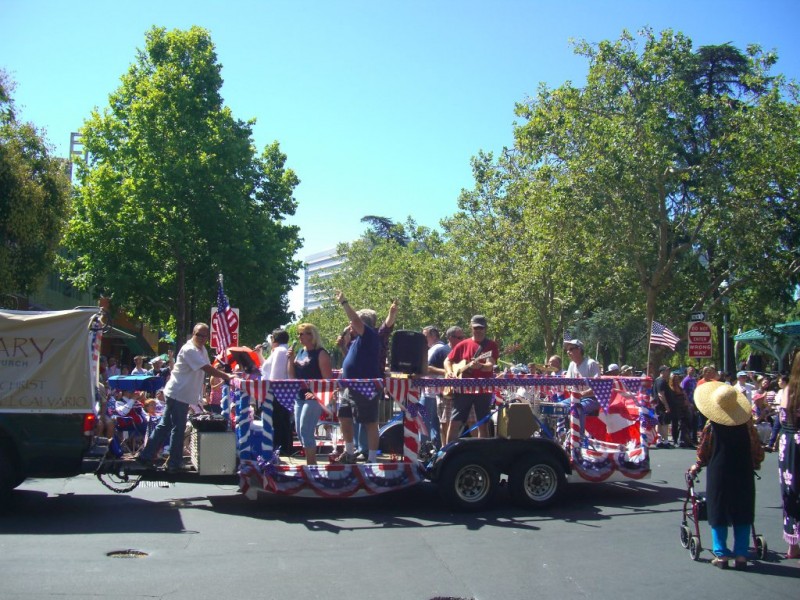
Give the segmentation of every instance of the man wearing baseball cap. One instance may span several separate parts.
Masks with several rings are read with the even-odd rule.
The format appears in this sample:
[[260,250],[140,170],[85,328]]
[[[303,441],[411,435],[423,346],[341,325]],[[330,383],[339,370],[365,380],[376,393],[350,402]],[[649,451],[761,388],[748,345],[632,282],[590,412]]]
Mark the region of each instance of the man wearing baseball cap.
[[[564,348],[571,360],[566,373],[566,378],[591,378],[600,377],[600,366],[598,362],[585,355],[583,342],[578,339],[572,339],[564,342]],[[584,443],[585,433],[585,416],[598,414],[600,406],[591,387],[587,386],[571,386],[570,390],[572,398],[572,409],[577,415],[579,419],[580,437],[582,445]]]
[[[453,347],[444,362],[446,377],[489,378],[494,377],[494,367],[499,357],[499,348],[495,342],[486,338],[487,321],[484,315],[474,315],[470,322],[472,337],[463,340]],[[453,441],[459,437],[462,428],[470,413],[470,409],[474,407],[476,418],[480,423],[489,413],[493,394],[459,391],[457,388],[453,395],[453,414],[448,430],[447,441]],[[488,428],[485,422],[478,426],[478,437],[488,437]]]

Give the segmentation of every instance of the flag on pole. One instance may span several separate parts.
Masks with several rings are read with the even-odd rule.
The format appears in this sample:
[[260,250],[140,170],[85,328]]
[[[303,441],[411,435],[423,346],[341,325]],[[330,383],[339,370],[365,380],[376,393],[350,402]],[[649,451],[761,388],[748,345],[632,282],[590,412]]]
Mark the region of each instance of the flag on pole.
[[665,326],[655,321],[652,322],[650,344],[666,346],[674,351],[680,339],[675,333]]
[[233,344],[232,325],[235,326],[237,321],[237,317],[231,308],[223,289],[222,277],[221,274],[218,283],[217,306],[217,311],[213,314],[214,324],[214,328],[217,333],[218,353],[223,353]]

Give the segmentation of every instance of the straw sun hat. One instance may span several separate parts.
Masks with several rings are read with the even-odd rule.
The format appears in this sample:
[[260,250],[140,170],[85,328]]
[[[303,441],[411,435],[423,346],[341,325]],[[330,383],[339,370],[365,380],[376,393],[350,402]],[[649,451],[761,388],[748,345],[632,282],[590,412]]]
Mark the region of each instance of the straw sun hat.
[[711,381],[697,387],[694,394],[695,404],[699,411],[711,421],[722,425],[731,426],[742,425],[751,419],[751,404],[742,393],[737,391],[734,387],[723,382]]

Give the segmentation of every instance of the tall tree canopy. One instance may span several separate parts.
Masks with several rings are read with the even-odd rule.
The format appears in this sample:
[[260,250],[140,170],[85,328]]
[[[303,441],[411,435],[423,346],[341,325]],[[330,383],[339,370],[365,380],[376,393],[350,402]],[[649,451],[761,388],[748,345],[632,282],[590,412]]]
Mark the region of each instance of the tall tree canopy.
[[70,196],[69,181],[65,161],[52,155],[52,150],[34,124],[18,121],[13,97],[13,83],[5,72],[0,69],[0,296],[13,293],[28,294],[34,291],[52,265],[68,213]]
[[193,321],[207,321],[214,301],[217,272],[225,274],[225,290],[234,306],[240,306],[243,336],[260,339],[264,332],[288,319],[286,294],[296,280],[293,257],[300,244],[297,228],[283,223],[284,217],[294,213],[296,205],[292,192],[300,181],[285,165],[286,158],[275,141],[257,156],[252,139],[253,122],[235,119],[219,94],[223,82],[210,34],[200,27],[170,31],[154,27],[147,33],[145,45],[102,111],[95,110],[81,131],[89,159],[80,168],[74,211],[65,240],[76,259],[66,266],[75,282],[83,286],[93,285],[136,314],[158,325],[174,317],[179,338],[183,340]]
[[[483,250],[492,272],[483,274],[483,286],[510,289],[527,298],[534,311],[530,316],[544,332],[563,316],[563,307],[581,311],[583,321],[597,310],[616,308],[617,330],[631,330],[628,316],[674,323],[684,321],[691,310],[714,307],[720,297],[720,285],[724,280],[744,315],[777,303],[785,309],[798,282],[797,188],[800,172],[799,117],[795,87],[768,73],[777,58],[752,46],[744,54],[729,46],[694,49],[687,37],[667,30],[660,35],[644,30],[641,50],[635,38],[625,32],[617,42],[578,43],[575,51],[589,60],[588,78],[583,88],[567,83],[554,90],[541,86],[536,97],[516,107],[523,122],[515,130],[515,146],[496,160],[485,157],[476,160],[476,188],[462,195],[459,211],[451,222],[463,247]],[[747,299],[752,289],[761,289],[756,303]]]
[[761,325],[766,314],[780,320],[795,310],[800,264],[798,185],[800,181],[800,117],[796,85],[770,73],[778,58],[754,46],[742,51],[728,44],[695,48],[682,33],[643,31],[636,37],[624,32],[617,41],[577,42],[574,50],[588,61],[587,79],[581,87],[568,82],[554,89],[541,85],[536,95],[517,105],[513,147],[498,154],[480,153],[472,160],[474,187],[461,193],[458,212],[442,222],[443,232],[427,255],[412,234],[406,247],[387,234],[390,224],[367,218],[373,229],[347,250],[353,266],[330,284],[343,286],[349,298],[380,307],[393,295],[400,297],[403,326],[463,324],[476,311],[489,316],[494,336],[525,344],[529,358],[540,359],[558,349],[565,329],[599,350],[605,362],[645,358],[650,323],[654,318],[680,331],[690,312],[705,308],[721,323],[721,300],[729,297],[733,322],[745,328]]

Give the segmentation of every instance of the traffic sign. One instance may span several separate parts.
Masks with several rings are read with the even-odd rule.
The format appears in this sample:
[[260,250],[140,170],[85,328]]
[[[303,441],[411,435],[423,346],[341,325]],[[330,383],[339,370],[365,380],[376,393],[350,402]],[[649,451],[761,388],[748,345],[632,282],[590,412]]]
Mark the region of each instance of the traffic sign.
[[712,331],[710,322],[705,321],[689,322],[688,333],[688,358],[709,359],[713,357]]
[[690,321],[693,322],[704,321],[708,321],[708,316],[707,312],[703,311],[697,311],[699,312],[694,312],[690,314]]

